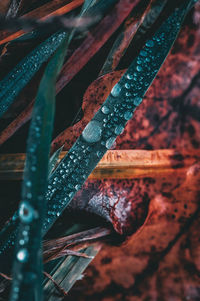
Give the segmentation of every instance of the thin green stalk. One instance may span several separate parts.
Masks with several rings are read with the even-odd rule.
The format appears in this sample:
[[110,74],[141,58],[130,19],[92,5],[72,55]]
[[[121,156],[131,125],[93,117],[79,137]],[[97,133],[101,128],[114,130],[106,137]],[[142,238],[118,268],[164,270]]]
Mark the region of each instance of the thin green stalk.
[[19,207],[19,226],[18,233],[15,245],[15,250],[13,270],[13,278],[10,301],[23,301],[27,300],[34,301],[38,301],[43,300],[43,291],[42,287],[43,273],[42,263],[43,259],[42,246],[42,226],[46,212],[46,204],[45,195],[47,184],[49,169],[49,157],[52,135],[55,107],[55,85],[57,76],[63,64],[68,40],[67,38],[58,49],[49,63],[42,78],[36,99],[29,134],[27,146],[27,153],[24,174],[24,178],[22,186],[22,200]]

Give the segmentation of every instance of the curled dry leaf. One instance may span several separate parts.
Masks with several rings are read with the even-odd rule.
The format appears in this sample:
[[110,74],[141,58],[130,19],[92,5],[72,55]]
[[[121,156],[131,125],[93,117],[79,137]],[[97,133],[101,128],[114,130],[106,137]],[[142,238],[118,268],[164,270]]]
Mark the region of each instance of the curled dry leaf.
[[[148,210],[149,201],[156,195],[155,201],[161,201],[162,205],[162,198],[160,198],[160,194],[169,196],[169,189],[174,189],[177,185],[180,186],[184,181],[187,170],[187,161],[189,157],[189,153],[181,154],[175,151],[167,152],[166,150],[165,158],[171,162],[171,168],[166,172],[157,166],[160,171],[159,173],[149,173],[149,177],[147,171],[145,176],[141,179],[117,180],[106,179],[104,180],[88,180],[83,187],[81,191],[79,191],[67,209],[69,212],[78,210],[98,215],[102,217],[112,224],[114,228],[118,233],[128,235],[137,231],[144,222],[148,213],[148,219],[151,214]],[[152,165],[153,163],[153,157],[157,156],[157,163],[162,162],[162,155],[159,156],[159,151],[152,153]],[[192,151],[190,164],[200,161],[198,156],[192,157]],[[161,205],[157,210],[161,212],[165,209]],[[138,168],[142,168],[142,166],[138,166]],[[176,198],[181,199],[181,196]]]
[[[198,300],[199,294],[199,278],[200,268],[199,264],[200,258],[199,254],[200,244],[199,239],[200,213],[199,201],[200,185],[200,164],[198,163],[190,167],[185,175],[178,183],[171,179],[171,183],[167,182],[163,183],[163,179],[157,179],[153,186],[149,195],[152,195],[149,205],[149,212],[145,223],[140,230],[133,235],[123,246],[117,247],[108,246],[101,251],[87,271],[87,275],[72,291],[70,300],[74,300],[77,293],[76,287],[87,287],[87,291],[82,292],[82,296],[78,300],[102,300],[104,296],[112,298],[109,300],[130,300],[136,301],[149,299],[152,300],[162,300],[166,301],[175,298],[174,300]],[[139,186],[142,187],[142,181]],[[140,184],[136,182],[135,185]]]

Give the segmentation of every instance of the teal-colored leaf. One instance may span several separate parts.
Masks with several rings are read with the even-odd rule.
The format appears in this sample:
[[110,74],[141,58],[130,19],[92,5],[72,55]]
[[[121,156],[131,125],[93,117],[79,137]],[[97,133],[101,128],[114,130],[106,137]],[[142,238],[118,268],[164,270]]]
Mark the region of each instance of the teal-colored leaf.
[[40,68],[42,64],[48,60],[50,56],[54,53],[66,36],[68,34],[63,31],[62,32],[58,32],[54,34],[38,46],[19,63],[17,65],[0,83],[0,117],[5,113],[16,97],[19,93],[27,84],[35,74]]
[[14,301],[18,300],[22,301],[29,300],[37,300],[39,301],[43,299],[42,288],[43,273],[42,264],[43,259],[42,250],[42,235],[41,230],[46,211],[46,206],[45,195],[49,170],[49,157],[54,119],[55,103],[55,88],[56,78],[63,64],[67,42],[67,37],[56,52],[47,66],[40,84],[34,107],[32,119],[30,127],[27,148],[27,153],[24,174],[24,178],[22,186],[22,200],[19,207],[19,226],[17,238],[15,245],[15,251],[13,271],[13,279],[10,300]]
[[56,151],[55,152],[51,157],[49,161],[49,177],[50,175],[54,169],[56,165],[57,161],[58,163],[59,156],[63,148],[63,146],[61,147]]

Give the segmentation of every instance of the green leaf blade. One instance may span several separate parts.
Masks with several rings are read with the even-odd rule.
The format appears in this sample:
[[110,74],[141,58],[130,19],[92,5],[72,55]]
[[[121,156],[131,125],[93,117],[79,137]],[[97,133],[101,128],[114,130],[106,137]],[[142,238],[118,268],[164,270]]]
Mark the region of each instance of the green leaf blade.
[[48,64],[40,84],[34,107],[33,115],[28,137],[26,163],[24,173],[24,179],[22,187],[22,200],[19,207],[19,228],[16,242],[14,259],[12,288],[11,293],[10,300],[39,300],[43,300],[42,285],[43,275],[42,270],[42,263],[43,259],[42,250],[42,234],[41,230],[46,211],[45,193],[47,186],[47,182],[49,171],[49,157],[52,135],[55,107],[55,86],[56,78],[62,66],[64,60],[66,45],[66,41],[64,41],[51,60]]

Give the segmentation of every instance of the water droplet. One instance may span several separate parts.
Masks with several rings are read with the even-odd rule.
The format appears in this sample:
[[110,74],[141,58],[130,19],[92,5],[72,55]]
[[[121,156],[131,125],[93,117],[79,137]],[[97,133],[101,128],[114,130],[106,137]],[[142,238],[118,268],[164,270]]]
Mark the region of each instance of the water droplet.
[[20,241],[19,239],[19,244],[22,245],[26,244],[25,243],[25,242],[22,238]]
[[69,193],[69,198],[71,199],[73,197],[74,193],[72,192]]
[[141,72],[142,71],[142,67],[140,66],[138,66],[136,67],[137,71]]
[[147,56],[147,52],[143,50],[141,50],[140,53],[141,56],[146,57]]
[[111,93],[113,97],[115,97],[119,96],[120,92],[121,92],[121,88],[119,84],[117,84],[112,88]]
[[75,186],[75,190],[77,190],[77,191],[82,187],[78,184],[76,185]]
[[26,181],[26,185],[27,187],[31,187],[32,185],[31,181]]
[[125,87],[126,89],[130,89],[130,84],[126,83],[125,82]]
[[82,131],[82,136],[85,141],[89,143],[92,143],[97,142],[101,139],[102,129],[100,123],[97,121],[91,121],[85,128],[83,132]]
[[124,114],[124,119],[127,120],[131,119],[131,118],[133,114],[131,111],[126,111]]
[[126,96],[129,97],[131,96],[131,93],[130,92],[126,92]]
[[107,149],[110,149],[114,143],[116,138],[117,137],[111,137],[106,141],[106,145],[105,145]]
[[27,198],[30,199],[32,198],[32,194],[31,193],[27,193]]
[[28,250],[24,248],[20,250],[19,250],[16,256],[19,261],[23,263],[27,262],[29,254],[28,255]]
[[35,217],[35,212],[31,205],[27,202],[25,201],[21,203],[19,210],[19,216],[22,222],[27,223],[28,223],[32,222]]
[[133,80],[133,75],[132,74],[128,74],[126,75],[127,79],[131,80],[132,78]]
[[118,125],[115,129],[114,131],[116,135],[119,135],[123,132],[124,128],[122,125]]
[[108,107],[104,105],[101,109],[102,113],[105,114],[109,114],[110,111]]
[[137,97],[135,98],[134,99],[134,105],[138,106],[142,101],[142,98],[138,97]]
[[149,47],[153,47],[154,46],[154,42],[151,40],[150,40],[146,42],[146,46]]
[[98,158],[99,158],[103,157],[104,153],[101,151],[97,151],[97,153],[96,153]]

